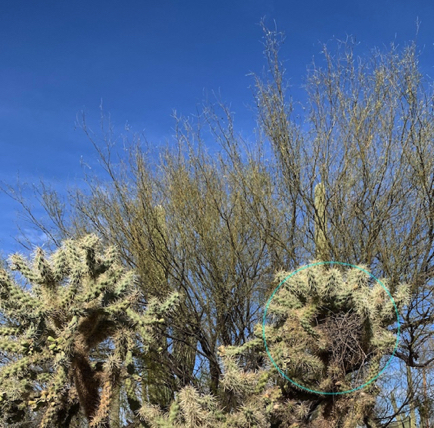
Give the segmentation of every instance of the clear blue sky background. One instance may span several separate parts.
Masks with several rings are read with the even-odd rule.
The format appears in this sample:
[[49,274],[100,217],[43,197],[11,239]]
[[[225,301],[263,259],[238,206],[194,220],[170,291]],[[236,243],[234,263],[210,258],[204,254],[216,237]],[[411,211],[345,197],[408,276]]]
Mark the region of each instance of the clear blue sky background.
[[[352,35],[361,43],[357,53],[362,54],[375,46],[389,45],[392,41],[401,44],[415,37],[417,17],[421,22],[417,43],[423,51],[420,63],[425,74],[434,74],[434,2],[430,0],[366,0],[362,1],[290,0],[229,0],[209,1],[187,0],[71,1],[57,0],[29,1],[16,0],[0,2],[0,180],[14,185],[18,172],[22,181],[33,183],[42,177],[60,190],[79,182],[82,176],[81,159],[92,165],[96,157],[93,149],[81,130],[74,131],[75,116],[84,109],[91,127],[98,131],[100,100],[120,133],[127,121],[134,133],[143,131],[150,142],[161,143],[173,134],[174,120],[170,117],[174,108],[182,115],[196,114],[196,106],[204,99],[204,91],[220,91],[224,100],[231,103],[238,129],[246,135],[253,135],[254,115],[245,105],[254,105],[251,90],[252,78],[245,75],[252,71],[260,73],[264,64],[262,53],[260,19],[265,15],[267,25],[272,28],[274,19],[287,38],[281,52],[293,86],[292,91],[296,99],[301,96],[300,85],[313,56],[320,57],[321,42]],[[0,193],[0,249],[5,255],[20,248],[12,239],[19,234],[14,224],[19,206],[5,194]]]

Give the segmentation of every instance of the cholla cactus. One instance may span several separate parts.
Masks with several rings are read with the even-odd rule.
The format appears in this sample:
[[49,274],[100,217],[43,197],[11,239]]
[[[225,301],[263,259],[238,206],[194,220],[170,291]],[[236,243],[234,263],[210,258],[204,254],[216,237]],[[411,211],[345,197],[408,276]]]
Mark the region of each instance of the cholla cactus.
[[[231,404],[224,406],[233,410],[223,415],[221,426],[230,427],[254,426],[258,427],[285,426],[323,428],[339,426],[349,428],[365,422],[371,416],[378,390],[372,380],[380,372],[380,362],[383,355],[393,350],[397,338],[386,329],[396,318],[394,306],[383,287],[378,283],[372,284],[366,267],[348,269],[345,275],[339,268],[324,269],[324,264],[317,264],[294,274],[282,284],[268,305],[267,318],[272,322],[265,326],[267,347],[275,363],[284,374],[301,388],[283,378],[271,360],[258,370],[249,372],[240,361],[246,361],[245,356],[253,353],[265,355],[261,325],[255,326],[255,338],[241,346],[220,348],[224,375],[221,384],[225,397],[231,396]],[[409,287],[401,283],[393,297],[398,310],[408,302]],[[276,286],[291,275],[287,272],[280,272],[276,277]],[[357,390],[340,396],[339,392],[353,390]],[[338,393],[334,395],[320,394],[319,392]],[[362,385],[369,382],[368,386],[358,389]],[[383,279],[382,283],[388,285],[388,281]]]
[[[266,328],[266,341],[269,352],[277,366],[294,384],[287,382],[289,389],[288,398],[311,394],[312,401],[316,395],[306,390],[331,393],[338,393],[355,389],[354,393],[339,395],[324,395],[317,410],[316,427],[336,426],[338,422],[348,427],[360,424],[372,409],[374,402],[375,386],[372,382],[364,389],[356,389],[375,378],[380,370],[380,360],[385,353],[393,351],[397,338],[386,329],[397,318],[394,306],[384,288],[377,282],[370,284],[371,278],[366,267],[348,269],[345,275],[337,266],[324,270],[324,264],[312,262],[312,266],[301,270],[292,276],[287,272],[281,272],[276,277],[276,284],[285,280],[269,304],[267,318],[272,321]],[[408,302],[409,290],[407,285],[401,284],[393,297],[398,310]],[[276,373],[278,369],[273,365],[271,372]],[[389,284],[384,278],[381,283]],[[295,384],[305,387],[299,389]]]
[[[376,426],[370,419],[378,391],[374,382],[369,382],[379,374],[382,356],[393,349],[396,339],[386,328],[393,322],[396,313],[388,295],[380,284],[372,280],[365,266],[346,270],[345,274],[335,266],[324,270],[324,264],[316,264],[293,275],[284,282],[268,305],[268,317],[272,321],[265,326],[267,347],[277,366],[292,380],[304,388],[298,387],[284,378],[267,357],[263,366],[253,371],[245,367],[252,353],[265,356],[261,325],[255,326],[255,337],[240,347],[219,347],[223,375],[218,396],[199,394],[191,385],[181,389],[168,412],[146,403],[137,411],[143,421],[151,427],[247,427],[268,428],[276,426],[326,428],[338,426],[350,428],[368,421],[372,426]],[[408,302],[409,290],[407,285],[401,284],[394,293],[393,298],[398,309]],[[282,272],[275,277],[277,285],[289,276],[289,272]],[[353,389],[357,391],[341,395],[338,394]],[[325,395],[320,392],[338,393],[334,395]],[[369,383],[365,388],[358,388],[365,383]],[[388,286],[388,281],[383,279],[382,283]]]
[[[120,384],[122,377],[129,379],[135,375],[122,368],[122,357],[132,350],[135,340],[126,341],[119,338],[120,329],[124,330],[124,335],[139,333],[144,350],[152,340],[152,326],[162,321],[164,317],[177,302],[177,294],[172,294],[166,302],[160,305],[156,300],[149,301],[149,309],[145,312],[138,312],[138,293],[133,272],[125,270],[118,259],[114,248],[110,248],[101,254],[101,244],[94,234],[77,241],[68,241],[48,259],[39,247],[35,252],[32,265],[18,254],[11,257],[11,269],[20,272],[31,286],[29,290],[21,287],[5,269],[0,269],[0,310],[9,322],[8,326],[0,326],[0,350],[7,354],[11,362],[0,368],[0,390],[3,394],[0,404],[0,416],[5,424],[17,418],[24,408],[45,412],[40,426],[67,426],[65,421],[72,419],[67,410],[77,401],[92,426],[107,426],[109,418],[109,409],[115,387]],[[91,362],[91,355],[97,356],[98,347],[103,341],[118,338],[113,341],[119,345],[105,362]]]
[[[278,412],[283,410],[288,403],[281,405],[281,390],[271,385],[268,373],[264,371],[258,372],[245,372],[237,365],[236,358],[233,352],[237,348],[229,348],[220,347],[219,352],[224,370],[221,386],[221,393],[219,397],[209,394],[200,394],[193,386],[186,386],[178,393],[168,412],[162,412],[160,408],[145,403],[139,411],[140,419],[151,428],[172,428],[176,427],[183,428],[214,427],[229,428],[271,428],[271,423]],[[235,405],[230,409],[222,403],[223,396],[227,396],[234,394]]]
[[162,412],[159,407],[145,403],[138,412],[140,419],[152,428],[172,428],[176,427],[183,428],[209,428],[222,426],[226,418],[223,414],[222,410],[218,405],[215,398],[211,395],[207,394],[199,394],[197,390],[191,386],[186,386],[180,391],[175,399],[172,403],[168,412]]

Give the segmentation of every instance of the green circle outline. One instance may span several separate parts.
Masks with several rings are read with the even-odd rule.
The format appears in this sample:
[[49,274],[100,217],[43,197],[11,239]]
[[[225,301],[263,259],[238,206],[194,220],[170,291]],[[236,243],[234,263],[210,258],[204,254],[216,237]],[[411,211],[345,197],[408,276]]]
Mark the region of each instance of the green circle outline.
[[[298,269],[286,277],[273,292],[266,305],[265,311],[264,311],[262,327],[264,344],[268,355],[271,361],[281,375],[295,385],[303,389],[313,393],[327,395],[340,395],[356,391],[368,385],[378,378],[384,371],[390,363],[396,351],[399,342],[400,330],[399,313],[394,300],[390,293],[381,281],[369,272],[364,269],[354,265],[342,262],[330,261],[328,262],[319,262],[307,265]],[[321,264],[339,264],[353,267],[363,271],[368,274],[378,282],[385,290],[389,296],[394,306],[397,317],[398,327],[397,340],[392,354],[385,366],[376,376],[364,384],[351,390],[338,392],[327,392],[315,391],[298,384],[285,375],[279,368],[273,359],[268,349],[265,333],[265,325],[267,310],[272,299],[280,287],[292,276],[298,272],[313,266],[319,265]]]

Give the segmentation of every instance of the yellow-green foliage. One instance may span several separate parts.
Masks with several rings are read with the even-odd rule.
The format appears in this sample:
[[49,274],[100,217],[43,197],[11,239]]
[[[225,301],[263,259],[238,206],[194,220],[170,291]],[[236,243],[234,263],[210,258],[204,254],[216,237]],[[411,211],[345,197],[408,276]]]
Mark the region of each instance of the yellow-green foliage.
[[[10,257],[10,269],[22,274],[27,284],[19,285],[9,271],[0,268],[0,311],[9,322],[0,328],[0,350],[10,358],[10,363],[0,367],[0,390],[3,394],[0,404],[0,425],[23,418],[22,409],[35,408],[44,413],[41,426],[62,426],[62,421],[58,419],[64,408],[71,404],[64,398],[72,395],[68,393],[76,388],[81,406],[93,427],[107,419],[114,384],[119,383],[122,361],[117,357],[99,373],[90,363],[89,358],[102,342],[115,335],[119,328],[143,333],[142,342],[152,340],[152,325],[161,322],[178,300],[177,293],[170,295],[168,300],[162,304],[154,300],[150,302],[150,311],[138,313],[136,309],[139,293],[135,283],[134,272],[125,270],[117,257],[115,248],[111,247],[104,252],[96,235],[89,235],[78,241],[65,241],[60,249],[48,257],[41,249],[37,248],[31,263],[18,253]],[[20,406],[12,406],[12,400],[18,400]],[[133,340],[129,345],[129,353],[134,345]],[[96,395],[91,404],[88,398]],[[119,355],[118,349],[113,353]]]

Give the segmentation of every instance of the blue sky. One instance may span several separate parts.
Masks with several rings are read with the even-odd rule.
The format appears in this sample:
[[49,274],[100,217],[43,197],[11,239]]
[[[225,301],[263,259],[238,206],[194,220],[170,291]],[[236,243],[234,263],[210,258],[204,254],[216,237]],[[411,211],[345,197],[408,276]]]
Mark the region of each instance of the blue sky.
[[[0,28],[0,180],[14,185],[18,172],[22,181],[32,183],[42,178],[61,190],[80,183],[82,176],[81,158],[90,165],[94,165],[96,154],[82,131],[73,129],[76,117],[84,108],[90,126],[98,133],[99,107],[102,98],[105,112],[110,114],[117,131],[122,132],[126,121],[133,132],[143,132],[149,141],[156,144],[162,143],[173,134],[174,121],[171,117],[173,109],[183,115],[195,114],[205,92],[220,91],[223,100],[231,104],[237,129],[247,136],[253,136],[254,114],[245,105],[253,105],[250,71],[260,73],[264,64],[262,53],[260,19],[265,16],[267,25],[273,27],[276,20],[278,29],[286,33],[286,41],[281,50],[295,99],[303,96],[300,86],[313,57],[320,58],[321,42],[353,35],[360,44],[357,53],[362,54],[375,46],[389,45],[391,41],[401,44],[415,37],[417,17],[421,22],[417,43],[423,51],[421,66],[424,73],[434,75],[434,1],[384,0],[344,1],[305,0],[301,2],[288,0],[178,1],[173,0],[143,1],[28,1],[1,2]],[[19,205],[0,192],[0,249],[5,255],[20,249],[13,239],[18,233],[15,222]]]

